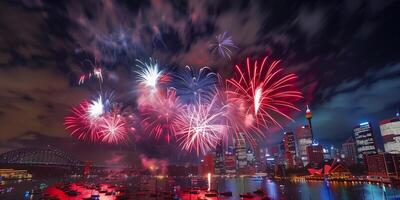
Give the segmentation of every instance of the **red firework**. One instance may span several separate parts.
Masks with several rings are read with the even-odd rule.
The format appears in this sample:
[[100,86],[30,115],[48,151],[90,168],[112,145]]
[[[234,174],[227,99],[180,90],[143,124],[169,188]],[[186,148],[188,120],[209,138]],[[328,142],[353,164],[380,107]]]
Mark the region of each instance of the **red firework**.
[[128,131],[126,127],[125,119],[119,114],[113,113],[109,113],[103,117],[103,121],[100,125],[101,128],[99,133],[100,133],[101,142],[107,143],[110,144],[115,144],[124,143],[127,141],[128,137]]
[[[296,74],[289,74],[285,75],[282,68],[279,67],[280,61],[273,61],[270,65],[266,65],[267,59],[269,57],[265,57],[260,64],[256,61],[252,65],[249,58],[247,58],[246,68],[244,69],[237,65],[235,67],[236,76],[226,81],[227,85],[227,89],[226,93],[228,106],[234,114],[229,115],[229,120],[233,120],[238,131],[244,131],[245,127],[251,128],[260,134],[259,127],[264,127],[268,128],[270,125],[282,127],[279,120],[283,118],[294,121],[287,113],[288,110],[300,110],[293,104],[301,98],[302,98],[302,93],[295,89],[294,83],[297,78]],[[237,121],[242,121],[242,125],[236,125]],[[251,135],[246,134],[248,138],[252,138]]]
[[71,109],[72,113],[71,115],[66,117],[64,123],[66,130],[69,130],[71,135],[78,138],[80,140],[89,141],[94,142],[99,140],[99,131],[100,127],[99,125],[103,119],[99,118],[94,118],[89,116],[88,111],[90,105],[88,101],[84,100],[77,106]]
[[166,140],[169,144],[171,137],[175,137],[177,120],[178,116],[182,111],[183,106],[180,101],[176,94],[175,90],[168,90],[166,95],[158,94],[156,96],[154,104],[150,105],[146,105],[142,106],[141,110],[143,119],[142,120],[142,124],[148,132],[152,135],[157,139],[158,139],[164,135]]

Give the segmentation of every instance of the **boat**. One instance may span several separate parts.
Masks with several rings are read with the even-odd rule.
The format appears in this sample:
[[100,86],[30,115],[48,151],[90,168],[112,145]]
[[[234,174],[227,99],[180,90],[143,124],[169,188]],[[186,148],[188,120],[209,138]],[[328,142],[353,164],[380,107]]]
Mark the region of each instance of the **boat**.
[[228,191],[224,192],[220,192],[219,194],[223,196],[230,197],[232,196],[232,192],[231,191]]
[[203,195],[206,197],[216,197],[219,195],[216,193],[207,193]]
[[251,198],[255,198],[253,197],[255,196],[250,193],[243,193],[245,194],[240,194],[240,197],[243,198],[249,198],[247,199]]

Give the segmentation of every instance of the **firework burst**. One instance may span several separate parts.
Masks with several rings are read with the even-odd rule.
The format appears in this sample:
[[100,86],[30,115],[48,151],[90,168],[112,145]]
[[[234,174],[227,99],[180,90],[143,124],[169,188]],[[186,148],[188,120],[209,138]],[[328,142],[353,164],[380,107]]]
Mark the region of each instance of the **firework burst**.
[[281,118],[293,120],[286,112],[288,110],[299,110],[293,103],[302,98],[302,94],[294,88],[294,83],[297,78],[295,74],[283,75],[283,69],[278,67],[280,62],[281,61],[273,61],[270,66],[266,66],[267,58],[266,56],[260,64],[256,61],[252,65],[248,57],[245,70],[236,64],[235,68],[237,73],[235,77],[227,80],[226,82],[228,87],[227,93],[228,99],[233,102],[238,101],[243,105],[242,111],[246,115],[242,116],[247,126],[262,125],[260,126],[269,127],[269,125],[274,125],[282,127],[278,119]]
[[205,102],[210,102],[216,91],[217,78],[217,74],[211,71],[211,69],[207,67],[204,67],[200,69],[196,69],[192,67],[187,66],[182,70],[174,77],[175,79],[173,86],[176,90],[178,95],[184,103],[193,104],[200,102],[207,103]]
[[216,41],[211,44],[210,43],[211,52],[214,53],[218,53],[219,55],[220,56],[226,59],[231,59],[231,55],[234,49],[238,49],[238,48],[234,43],[231,36],[226,32],[223,33],[216,36]]
[[99,132],[100,136],[102,142],[110,144],[117,144],[126,142],[128,138],[128,130],[126,129],[126,125],[125,120],[120,114],[114,113],[110,113],[105,116],[104,116],[101,125],[100,123],[100,128],[101,128]]
[[135,70],[135,73],[139,75],[138,80],[140,84],[150,88],[154,90],[156,90],[157,86],[162,79],[163,73],[163,71],[159,69],[158,63],[154,60],[150,58],[150,61],[146,63],[139,60],[137,60],[138,64],[137,63],[138,70]]
[[226,133],[227,127],[224,121],[225,112],[224,107],[217,106],[216,101],[216,95],[209,104],[203,104],[201,103],[193,105],[186,105],[181,114],[178,118],[178,124],[179,130],[176,134],[177,140],[182,149],[188,151],[195,151],[199,155],[200,153],[204,154],[215,147],[217,145],[218,141],[226,137],[224,134]]
[[95,118],[91,117],[88,115],[89,111],[88,112],[90,104],[87,102],[89,101],[84,100],[76,107],[72,108],[71,113],[71,115],[66,117],[64,123],[65,128],[69,131],[72,136],[76,137],[80,140],[95,142],[99,139],[99,130],[101,122],[101,118]]
[[144,106],[141,110],[143,119],[142,123],[147,131],[157,139],[163,136],[169,144],[171,138],[175,136],[176,132],[177,120],[182,111],[183,107],[180,101],[176,96],[176,90],[168,90],[166,96],[159,94],[156,99],[155,104],[151,105]]

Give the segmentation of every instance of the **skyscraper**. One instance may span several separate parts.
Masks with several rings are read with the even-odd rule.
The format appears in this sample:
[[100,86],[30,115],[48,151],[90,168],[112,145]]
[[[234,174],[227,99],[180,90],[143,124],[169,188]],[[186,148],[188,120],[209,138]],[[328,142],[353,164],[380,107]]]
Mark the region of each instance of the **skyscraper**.
[[306,149],[308,158],[308,162],[312,165],[316,166],[322,163],[324,159],[323,151],[323,147],[317,143],[313,143],[313,144],[309,146],[308,145]]
[[219,174],[220,175],[225,173],[224,166],[224,154],[223,143],[222,138],[217,145],[216,147],[215,162],[215,174]]
[[295,166],[296,147],[294,133],[292,132],[284,132],[283,142],[284,146],[285,163],[287,164],[287,167],[292,168]]
[[353,138],[354,137],[350,137],[350,138],[346,140],[347,141],[342,144],[342,151],[344,155],[344,161],[347,166],[349,166],[353,165],[357,163],[357,155],[356,144]]
[[226,152],[224,157],[225,173],[228,174],[236,174],[236,158],[234,154],[230,152]]
[[357,156],[359,160],[363,160],[363,154],[376,154],[377,150],[373,133],[371,125],[369,122],[363,122],[358,125],[353,129],[354,133],[354,137],[356,141],[356,146],[358,155]]
[[380,122],[380,129],[383,140],[385,152],[396,154],[400,154],[400,117],[396,117],[391,119],[384,120]]
[[299,127],[298,127],[295,132],[296,139],[297,145],[297,155],[301,160],[303,163],[303,165],[307,165],[308,163],[307,153],[306,148],[312,144],[311,130],[308,125],[303,126]]
[[234,140],[235,146],[235,151],[237,162],[237,168],[239,172],[244,171],[247,165],[247,156],[246,145],[244,137],[242,133],[239,133],[237,138]]

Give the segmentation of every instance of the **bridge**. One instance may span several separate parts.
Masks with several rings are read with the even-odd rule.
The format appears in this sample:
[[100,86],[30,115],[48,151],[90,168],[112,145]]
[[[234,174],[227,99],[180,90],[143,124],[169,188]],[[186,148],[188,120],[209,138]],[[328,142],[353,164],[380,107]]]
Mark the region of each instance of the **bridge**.
[[11,164],[34,165],[48,165],[67,166],[76,167],[84,165],[84,162],[78,160],[73,158],[72,156],[65,152],[52,148],[24,148],[20,149],[14,150],[7,152],[0,155],[0,164]]

